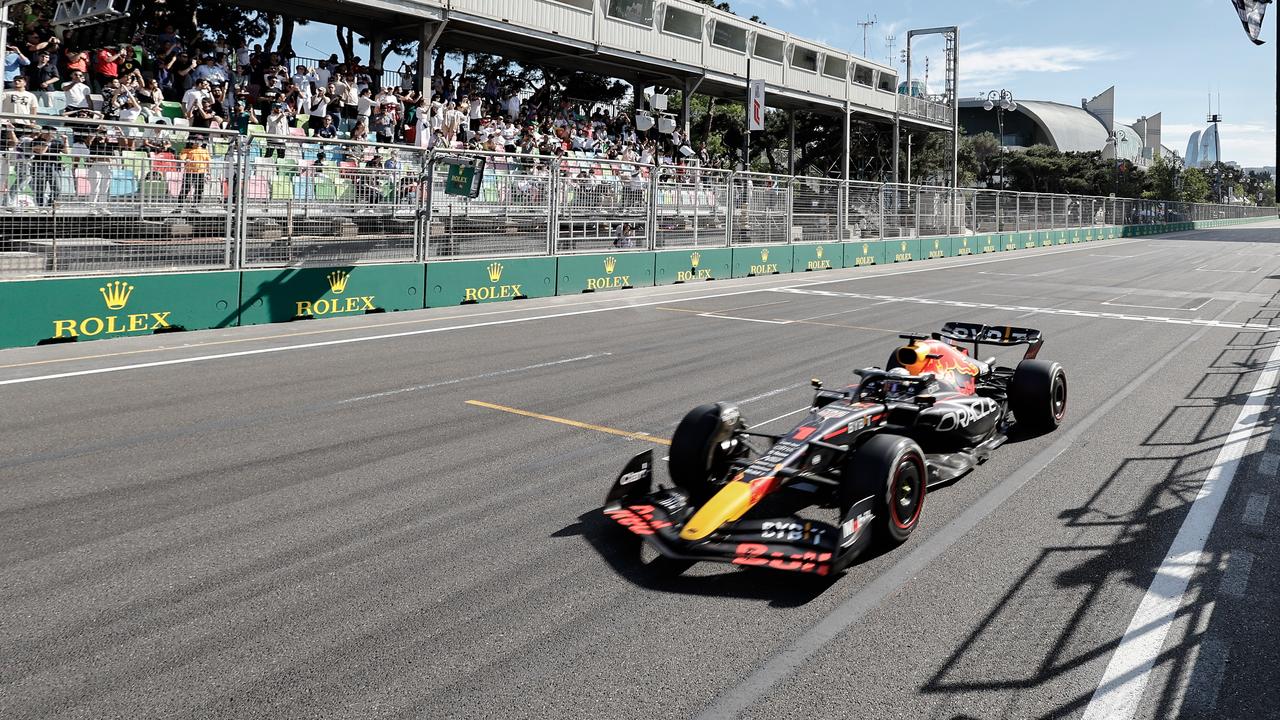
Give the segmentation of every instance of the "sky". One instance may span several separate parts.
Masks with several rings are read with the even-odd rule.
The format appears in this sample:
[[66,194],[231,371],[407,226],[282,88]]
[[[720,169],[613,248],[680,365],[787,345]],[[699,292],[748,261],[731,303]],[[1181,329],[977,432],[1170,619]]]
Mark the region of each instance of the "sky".
[[[768,25],[860,55],[863,51],[863,30],[857,23],[873,18],[877,22],[867,30],[867,57],[884,62],[889,58],[886,36],[895,35],[897,50],[902,50],[908,29],[955,25],[960,27],[960,96],[972,97],[989,90],[1008,89],[1017,98],[1055,101],[1074,105],[1116,85],[1116,119],[1127,123],[1162,111],[1163,143],[1183,155],[1190,134],[1204,127],[1212,92],[1215,112],[1221,99],[1223,158],[1249,168],[1276,164],[1276,24],[1280,19],[1280,4],[1270,6],[1261,37],[1268,43],[1257,47],[1247,39],[1230,0],[1157,0],[1153,2],[1116,2],[1112,0],[730,0],[733,11],[742,16],[758,15]],[[922,38],[913,45],[913,75],[923,80],[922,56],[930,57],[930,90],[942,91],[942,41]],[[329,26],[298,28],[297,53],[318,52],[302,44],[307,41],[329,53],[337,49]]]

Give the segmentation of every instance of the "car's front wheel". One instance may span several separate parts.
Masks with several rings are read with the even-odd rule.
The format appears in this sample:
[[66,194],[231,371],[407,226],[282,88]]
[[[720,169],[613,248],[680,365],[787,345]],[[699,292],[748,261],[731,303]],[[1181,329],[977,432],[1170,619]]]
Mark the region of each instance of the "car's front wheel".
[[732,435],[743,425],[737,407],[724,404],[705,404],[695,408],[684,416],[673,435],[669,459],[669,469],[672,480],[679,487],[687,491],[695,504],[700,504],[714,495],[721,484],[732,460],[744,454],[746,448]]
[[919,524],[927,489],[928,469],[923,451],[915,441],[906,437],[889,434],[877,434],[852,452],[846,462],[841,490],[841,514],[846,517],[855,503],[870,497],[873,516],[870,529],[873,544],[890,547],[904,543]]

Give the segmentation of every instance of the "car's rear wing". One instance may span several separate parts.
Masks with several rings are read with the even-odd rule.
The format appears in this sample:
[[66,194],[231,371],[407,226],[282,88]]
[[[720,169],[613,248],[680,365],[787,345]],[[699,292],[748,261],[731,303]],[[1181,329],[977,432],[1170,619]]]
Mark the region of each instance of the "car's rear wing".
[[1002,347],[1010,347],[1021,345],[1029,346],[1023,359],[1035,358],[1044,342],[1040,330],[1007,326],[991,326],[973,323],[947,322],[940,331],[932,334],[935,339],[944,339],[959,342],[973,342],[975,356],[980,345],[990,345]]

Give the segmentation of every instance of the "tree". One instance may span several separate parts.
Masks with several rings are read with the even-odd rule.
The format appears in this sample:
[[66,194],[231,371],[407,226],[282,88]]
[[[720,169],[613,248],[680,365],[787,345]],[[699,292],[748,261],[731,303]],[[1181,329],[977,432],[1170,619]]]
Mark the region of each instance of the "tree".
[[1211,185],[1208,177],[1204,171],[1198,168],[1188,168],[1182,174],[1182,185],[1181,200],[1185,202],[1198,203],[1208,202],[1212,191]]
[[1142,198],[1150,200],[1169,200],[1178,198],[1177,185],[1177,162],[1171,162],[1162,156],[1156,156],[1151,165],[1147,168],[1144,185],[1146,189],[1142,191]]

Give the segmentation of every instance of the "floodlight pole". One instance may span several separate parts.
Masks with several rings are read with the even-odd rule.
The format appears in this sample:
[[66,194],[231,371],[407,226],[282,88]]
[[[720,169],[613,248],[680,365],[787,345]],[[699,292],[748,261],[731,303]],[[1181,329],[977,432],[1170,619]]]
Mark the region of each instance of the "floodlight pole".
[[751,69],[751,52],[747,52],[746,75],[746,87],[747,91],[744,106],[745,111],[744,116],[744,148],[743,171],[750,172],[750,154],[751,132],[752,109],[751,84],[752,80]]

